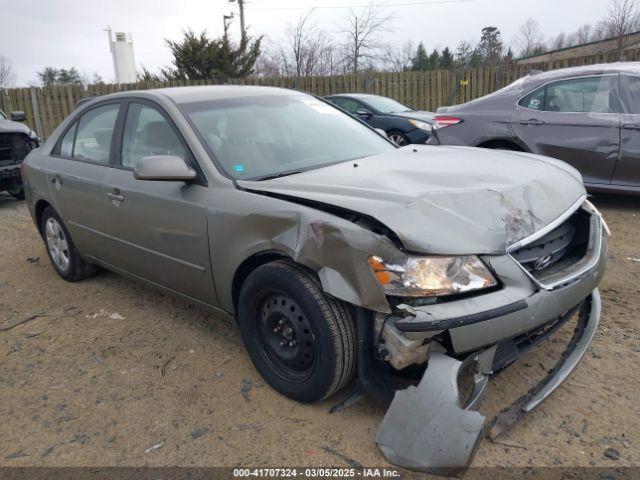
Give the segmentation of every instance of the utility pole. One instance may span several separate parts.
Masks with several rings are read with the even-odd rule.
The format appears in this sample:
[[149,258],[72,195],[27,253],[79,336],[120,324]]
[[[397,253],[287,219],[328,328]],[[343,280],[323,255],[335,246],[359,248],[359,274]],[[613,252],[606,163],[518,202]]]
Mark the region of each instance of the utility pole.
[[[241,43],[244,43],[246,39],[245,18],[244,13],[244,4],[245,0],[237,0],[238,3],[239,9],[240,22],[241,34]],[[230,3],[232,3],[236,1],[236,0],[229,0]]]

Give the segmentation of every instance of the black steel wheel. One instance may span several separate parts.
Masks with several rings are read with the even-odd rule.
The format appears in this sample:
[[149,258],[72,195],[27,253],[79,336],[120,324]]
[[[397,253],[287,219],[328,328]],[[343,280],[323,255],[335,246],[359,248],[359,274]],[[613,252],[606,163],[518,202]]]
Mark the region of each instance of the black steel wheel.
[[265,380],[277,391],[290,398],[307,403],[318,401],[329,396],[339,390],[351,380],[355,371],[356,348],[355,325],[350,312],[345,304],[324,294],[317,278],[311,273],[291,262],[279,260],[261,266],[252,272],[242,285],[238,303],[238,321],[243,340],[253,363]]
[[261,353],[273,370],[287,380],[294,382],[304,381],[311,373],[315,365],[316,357],[315,338],[309,320],[297,303],[285,294],[275,293],[267,296],[261,305],[258,333],[260,342],[262,346]]

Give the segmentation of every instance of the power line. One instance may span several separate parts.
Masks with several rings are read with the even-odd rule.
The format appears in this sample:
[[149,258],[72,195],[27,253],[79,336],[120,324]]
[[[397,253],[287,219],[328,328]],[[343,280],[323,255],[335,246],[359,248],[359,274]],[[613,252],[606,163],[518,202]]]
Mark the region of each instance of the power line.
[[[302,10],[325,9],[363,8],[368,8],[371,4],[362,4],[360,5],[328,5],[312,6],[274,7],[251,7],[252,10]],[[470,2],[475,0],[433,0],[431,1],[410,2],[404,3],[387,4],[383,3],[379,4],[374,4],[374,6],[379,8],[390,7],[419,6],[427,5],[446,4]]]

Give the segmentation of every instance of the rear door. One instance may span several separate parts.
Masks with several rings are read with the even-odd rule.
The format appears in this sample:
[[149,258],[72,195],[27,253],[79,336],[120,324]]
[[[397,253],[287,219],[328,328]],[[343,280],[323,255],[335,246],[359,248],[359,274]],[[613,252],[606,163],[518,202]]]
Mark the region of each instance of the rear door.
[[197,171],[200,171],[187,145],[168,115],[160,106],[145,100],[136,100],[128,103],[122,133],[119,137],[116,152],[116,164],[105,179],[105,194],[108,198],[108,228],[112,238],[113,246],[106,261],[112,265],[147,280],[210,304],[216,304],[210,265],[207,224],[206,196],[208,188],[202,174],[198,181],[186,183],[181,181],[142,181],[134,178],[133,169],[138,160],[147,156],[162,155],[180,156]]
[[626,75],[621,75],[622,110],[621,149],[621,155],[615,170],[612,183],[619,185],[640,187],[640,76]]
[[585,183],[598,184],[610,184],[620,151],[619,74],[613,74],[576,78],[552,82],[533,91],[520,100],[510,119],[511,126],[515,134],[535,153],[560,159],[572,165],[582,173]]
[[114,134],[122,103],[117,101],[97,105],[86,111],[67,128],[48,160],[46,176],[56,209],[67,227],[76,246],[83,254],[100,258],[108,247],[105,214],[106,203],[103,191],[104,183],[111,165],[114,147]]

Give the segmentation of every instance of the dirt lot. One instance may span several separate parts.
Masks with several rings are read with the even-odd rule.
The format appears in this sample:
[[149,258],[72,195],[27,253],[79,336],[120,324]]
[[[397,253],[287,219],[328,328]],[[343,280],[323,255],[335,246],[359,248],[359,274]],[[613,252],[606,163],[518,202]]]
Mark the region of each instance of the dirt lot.
[[[0,417],[3,423],[0,438],[0,466],[165,466],[348,466],[351,460],[367,466],[387,466],[373,439],[385,411],[366,401],[333,415],[327,411],[340,397],[312,406],[300,405],[281,396],[265,385],[251,364],[233,323],[203,312],[109,272],[73,285],[56,276],[24,204],[0,195],[0,329]],[[597,335],[582,363],[564,385],[497,444],[483,440],[473,466],[640,466],[640,404],[637,399],[640,382],[640,197],[597,197],[595,198],[614,234],[610,240],[608,273],[602,285],[603,315]],[[527,390],[552,365],[563,335],[539,347],[494,380],[482,411],[497,412]],[[27,318],[31,319],[6,331],[7,327]]]

